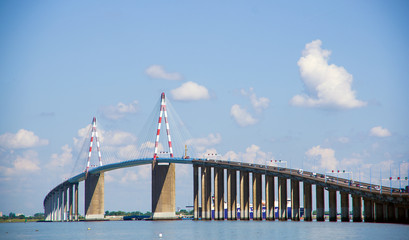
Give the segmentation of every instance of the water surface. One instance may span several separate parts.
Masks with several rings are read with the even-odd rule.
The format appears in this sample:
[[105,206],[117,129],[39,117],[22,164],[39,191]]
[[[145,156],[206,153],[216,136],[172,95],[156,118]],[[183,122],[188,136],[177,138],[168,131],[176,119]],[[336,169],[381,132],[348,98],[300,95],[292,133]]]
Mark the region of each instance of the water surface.
[[[235,239],[239,240],[258,239],[278,239],[282,240],[289,239],[317,240],[358,239],[366,239],[375,240],[379,239],[396,240],[409,240],[409,225],[397,224],[364,223],[322,222],[282,222],[276,221],[272,222],[262,221],[187,221],[118,221],[96,222],[76,222],[32,223],[4,223],[0,224],[0,240],[6,240],[11,239],[54,240],[93,239],[98,240],[145,239],[193,239],[197,240],[204,239],[208,240],[215,239]],[[162,233],[162,238],[158,236]]]

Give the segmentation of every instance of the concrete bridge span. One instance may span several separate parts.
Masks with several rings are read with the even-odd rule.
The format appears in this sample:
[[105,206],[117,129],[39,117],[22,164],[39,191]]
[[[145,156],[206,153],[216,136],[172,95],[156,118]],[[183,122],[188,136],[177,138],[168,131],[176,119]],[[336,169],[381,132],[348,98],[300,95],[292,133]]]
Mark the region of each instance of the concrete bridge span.
[[[265,199],[266,220],[275,220],[274,211],[276,206],[279,210],[278,220],[285,221],[289,218],[286,209],[288,200],[290,196],[292,211],[291,221],[300,221],[300,198],[303,197],[304,209],[304,221],[312,221],[313,198],[316,204],[316,221],[325,221],[324,211],[325,207],[325,191],[328,191],[329,221],[337,221],[337,201],[341,206],[341,221],[350,221],[350,211],[352,211],[352,222],[390,222],[409,223],[409,193],[401,193],[387,187],[376,189],[370,183],[355,182],[342,178],[336,178],[323,174],[271,166],[227,161],[202,159],[164,158],[147,158],[127,161],[98,167],[91,169],[87,173],[83,172],[65,181],[54,188],[48,193],[43,202],[46,221],[78,221],[78,183],[85,180],[85,220],[101,220],[104,216],[104,172],[122,168],[152,164],[152,211],[154,220],[169,219],[175,219],[175,164],[189,164],[193,166],[193,187],[194,219],[211,220],[250,220],[250,202],[252,198],[253,212],[253,220],[262,220],[262,199]],[[278,206],[275,205],[275,188],[278,192]],[[212,219],[212,196],[214,196],[214,216]],[[240,219],[237,210],[238,197],[240,201]],[[303,186],[303,195],[300,197],[300,181]],[[227,216],[225,216],[224,205],[227,201]],[[315,185],[315,197],[312,193],[312,185]],[[286,189],[290,183],[290,192]],[[349,208],[351,200],[353,209]],[[340,199],[336,198],[339,191]],[[227,182],[225,193],[225,178]]]

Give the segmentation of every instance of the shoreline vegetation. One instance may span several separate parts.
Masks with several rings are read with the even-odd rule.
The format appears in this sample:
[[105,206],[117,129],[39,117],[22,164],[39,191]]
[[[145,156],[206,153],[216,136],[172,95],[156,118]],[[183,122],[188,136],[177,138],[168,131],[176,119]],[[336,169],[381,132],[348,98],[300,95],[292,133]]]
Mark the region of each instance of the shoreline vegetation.
[[[105,211],[105,220],[112,221],[132,220],[134,218],[139,216],[144,217],[150,218],[153,214],[149,211],[143,213],[139,211],[130,212],[118,211]],[[30,216],[26,217],[25,215],[17,215],[11,212],[9,215],[3,215],[0,219],[0,223],[15,223],[38,222],[46,222],[44,217],[44,213],[37,213],[33,215],[35,216]],[[188,218],[193,216],[193,210],[189,211],[184,209],[179,210],[176,214],[180,219]],[[84,216],[79,216],[79,221],[85,221]]]

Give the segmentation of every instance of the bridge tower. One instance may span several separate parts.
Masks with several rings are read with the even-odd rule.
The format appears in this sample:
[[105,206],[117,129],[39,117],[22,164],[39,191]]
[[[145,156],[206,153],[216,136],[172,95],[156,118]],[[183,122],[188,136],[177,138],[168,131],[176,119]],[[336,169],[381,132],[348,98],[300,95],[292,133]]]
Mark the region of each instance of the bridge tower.
[[162,124],[162,118],[163,114],[166,126],[166,132],[168,140],[169,152],[171,159],[173,156],[173,152],[170,132],[167,114],[165,97],[165,93],[161,93],[161,97],[160,112],[156,137],[153,161],[152,164],[152,215],[153,220],[167,220],[176,219],[175,208],[175,163],[158,163],[158,150],[161,126]]
[[96,119],[94,116],[92,123],[92,129],[88,156],[87,165],[85,172],[86,176],[85,181],[85,220],[99,220],[104,218],[104,172],[94,174],[88,173],[91,166],[90,161],[92,152],[92,148],[94,140],[96,141],[98,154],[99,166],[102,166],[101,154],[100,149],[100,145],[97,130]]

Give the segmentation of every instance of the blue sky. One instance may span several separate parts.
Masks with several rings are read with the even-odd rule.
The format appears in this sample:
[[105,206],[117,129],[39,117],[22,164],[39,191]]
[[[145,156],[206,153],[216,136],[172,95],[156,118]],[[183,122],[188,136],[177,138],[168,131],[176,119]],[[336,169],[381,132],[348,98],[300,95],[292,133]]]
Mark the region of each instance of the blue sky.
[[[272,159],[283,159],[293,167],[323,172],[332,169],[346,169],[354,172],[354,179],[368,180],[372,171],[372,181],[379,183],[379,177],[398,176],[400,167],[402,176],[408,176],[409,148],[409,98],[408,94],[409,30],[407,26],[409,5],[407,1],[241,1],[207,1],[199,3],[188,1],[34,1],[1,1],[0,6],[0,101],[0,210],[7,214],[11,211],[29,214],[42,211],[42,200],[49,190],[71,174],[76,164],[87,127],[96,115],[103,139],[102,150],[126,154],[137,148],[145,122],[150,121],[156,126],[157,119],[148,119],[162,92],[166,92],[169,101],[188,128],[199,154],[216,153],[224,159],[263,163]],[[150,210],[149,166],[107,173],[105,210]],[[177,208],[192,204],[191,167],[177,166]],[[399,186],[399,181],[393,181],[394,186]]]

